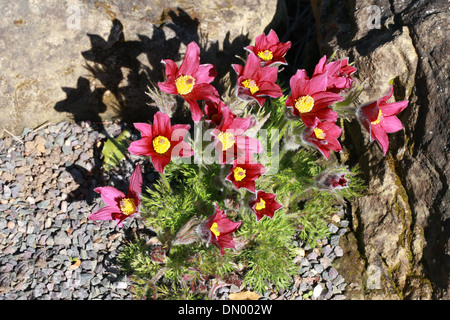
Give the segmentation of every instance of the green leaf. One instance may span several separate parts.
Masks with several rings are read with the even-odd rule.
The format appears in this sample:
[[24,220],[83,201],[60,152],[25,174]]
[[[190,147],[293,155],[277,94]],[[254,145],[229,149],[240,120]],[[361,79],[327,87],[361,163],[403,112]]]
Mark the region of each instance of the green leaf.
[[103,167],[107,172],[117,166],[120,161],[124,158],[128,145],[127,140],[131,135],[129,131],[125,129],[120,135],[115,138],[111,138],[107,140],[103,148],[102,153],[104,157],[103,163]]

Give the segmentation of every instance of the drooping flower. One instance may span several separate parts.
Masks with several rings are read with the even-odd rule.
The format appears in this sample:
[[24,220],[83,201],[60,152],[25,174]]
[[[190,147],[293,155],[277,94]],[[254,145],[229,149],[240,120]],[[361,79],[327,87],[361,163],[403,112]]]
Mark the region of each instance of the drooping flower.
[[245,118],[238,118],[227,108],[222,109],[222,110],[222,120],[219,126],[214,129],[211,134],[214,138],[213,142],[217,151],[219,152],[219,161],[221,164],[230,162],[243,155],[250,155],[254,153],[260,153],[262,150],[262,145],[257,139],[245,135],[246,130],[251,129],[252,121],[251,115]]
[[330,62],[331,63],[327,63],[326,55],[324,55],[319,61],[315,68],[313,73],[313,77],[326,73],[327,73],[327,91],[335,92],[336,93],[344,89],[348,89],[352,86],[353,82],[353,78],[350,76],[357,70],[355,67],[348,65],[348,58]]
[[391,85],[389,93],[376,101],[359,107],[356,112],[356,117],[362,125],[370,134],[370,141],[376,140],[381,147],[384,154],[386,154],[389,146],[389,139],[387,133],[393,133],[402,130],[403,126],[400,120],[395,116],[406,108],[408,104],[408,100],[398,101],[400,102],[386,103],[391,97],[393,93],[393,86]]
[[178,124],[178,125],[171,126],[170,119],[168,115],[158,111],[154,116],[153,125],[145,123],[135,123],[134,127],[140,131],[142,138],[131,143],[128,149],[130,153],[134,155],[151,157],[151,160],[155,168],[158,172],[163,173],[165,165],[169,164],[173,156],[184,157],[189,157],[193,155],[193,149],[183,140],[185,135],[188,133],[190,126]]
[[177,95],[181,95],[190,106],[193,121],[196,122],[200,121],[203,115],[202,111],[198,105],[197,100],[208,100],[219,103],[220,97],[216,89],[210,84],[217,75],[214,65],[208,64],[204,64],[200,65],[200,48],[194,41],[188,44],[184,59],[179,68],[173,60],[167,59],[162,61],[166,65],[165,72],[168,79],[164,82],[158,82],[158,87],[164,92]]
[[302,140],[307,144],[318,148],[320,152],[324,155],[326,159],[329,159],[330,154],[330,150],[337,152],[342,151],[342,147],[337,139],[340,135],[342,133],[342,129],[333,122],[329,121],[320,121],[317,117],[315,119],[313,127],[308,127],[304,129],[301,136]]
[[274,213],[283,206],[275,200],[276,195],[271,193],[267,193],[259,190],[256,194],[256,197],[252,200],[251,200],[249,204],[253,211],[255,212],[257,221],[258,221],[264,216],[268,216],[269,218],[273,218]]
[[306,127],[313,127],[316,117],[322,120],[328,120],[334,122],[337,120],[337,113],[332,110],[329,106],[338,101],[345,100],[342,96],[338,94],[326,91],[327,85],[327,72],[309,79],[305,70],[298,70],[294,76],[292,76],[290,80],[291,94],[286,101],[286,105],[288,109],[291,109],[293,115],[301,118]]
[[252,192],[255,192],[255,180],[265,173],[265,168],[262,164],[254,162],[250,159],[245,159],[245,157],[240,157],[233,162],[233,166],[230,171],[226,179],[233,183],[237,189],[244,188]]
[[291,41],[284,43],[280,42],[278,36],[274,30],[270,30],[267,36],[264,33],[256,37],[255,42],[255,46],[248,46],[244,48],[247,50],[255,54],[260,60],[262,66],[271,66],[286,65],[287,63],[284,57],[286,53],[291,47]]
[[318,175],[316,176],[314,184],[316,188],[321,190],[332,191],[337,189],[341,189],[349,187],[350,181],[351,172],[347,168],[346,166],[333,166],[326,169]]
[[244,68],[243,66],[236,64],[232,65],[238,76],[237,83],[237,96],[243,100],[248,100],[255,99],[260,106],[264,104],[267,96],[277,98],[282,96],[282,89],[275,83],[278,73],[278,69],[275,67],[262,67],[259,59],[253,52],[248,55]]
[[201,239],[216,246],[220,249],[220,254],[223,255],[225,254],[224,248],[230,248],[235,249],[235,244],[233,238],[231,234],[237,230],[241,224],[241,222],[234,222],[228,219],[224,211],[220,209],[218,204],[215,202],[215,213],[208,218],[197,227],[197,233]]
[[228,109],[227,115],[228,115],[234,118],[236,117],[236,115],[232,113],[226,105],[221,101],[218,103],[213,102],[209,101],[205,101],[205,105],[204,109],[206,116],[206,117],[205,121],[208,122],[212,123],[218,126],[221,124],[223,117],[224,111],[222,110],[227,109]]
[[99,210],[91,214],[88,218],[91,220],[115,220],[119,228],[123,227],[123,221],[139,212],[139,206],[141,201],[142,179],[142,175],[140,165],[137,164],[130,178],[128,189],[126,194],[115,188],[110,186],[94,188],[94,191],[100,194],[102,199],[107,205]]

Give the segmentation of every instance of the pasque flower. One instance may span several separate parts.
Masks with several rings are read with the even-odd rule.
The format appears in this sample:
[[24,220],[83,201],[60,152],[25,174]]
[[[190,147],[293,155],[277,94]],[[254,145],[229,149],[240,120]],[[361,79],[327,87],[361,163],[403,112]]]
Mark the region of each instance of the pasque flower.
[[94,191],[100,194],[102,199],[107,205],[96,212],[92,213],[88,218],[91,220],[115,220],[119,228],[123,226],[123,221],[139,212],[139,206],[141,201],[142,179],[142,175],[140,166],[138,163],[131,176],[127,192],[126,194],[115,188],[110,186],[94,188]]
[[332,150],[337,152],[342,150],[342,147],[337,139],[340,135],[342,133],[342,129],[333,122],[331,121],[321,121],[316,117],[312,127],[308,127],[304,129],[301,136],[302,140],[307,144],[315,147],[328,159],[330,155],[330,151]]
[[255,192],[255,180],[259,178],[266,171],[264,166],[259,163],[253,162],[251,158],[247,159],[248,157],[243,156],[235,160],[229,174],[226,179],[233,183],[237,189],[244,188],[252,192]]
[[[226,116],[230,116],[234,118],[236,117],[236,115],[232,113],[230,109],[221,101],[218,103],[210,101],[205,101],[205,105],[204,109],[206,116],[206,117],[205,121],[214,124],[218,127],[221,123],[223,118],[224,112],[227,112]],[[226,109],[229,111],[224,111],[224,109]]]
[[255,46],[248,46],[244,48],[247,50],[255,54],[260,60],[262,66],[277,66],[283,64],[283,65],[287,64],[287,63],[284,57],[286,53],[291,47],[291,41],[284,43],[280,42],[278,36],[274,30],[270,30],[267,36],[264,33],[256,37],[255,42]]
[[262,150],[262,145],[257,139],[245,135],[246,130],[250,129],[252,122],[251,116],[244,118],[238,118],[227,108],[221,109],[222,117],[221,123],[211,133],[214,138],[213,144],[214,143],[217,151],[219,152],[219,163],[227,163],[243,155],[250,155],[254,153],[260,153]]
[[275,194],[269,193],[259,190],[253,200],[251,200],[249,204],[256,216],[257,222],[264,216],[268,216],[269,218],[273,218],[274,213],[283,206],[275,200],[276,196]]
[[220,209],[218,204],[215,202],[215,213],[203,222],[197,227],[197,233],[201,239],[216,246],[220,249],[220,254],[224,255],[225,253],[224,248],[235,248],[235,244],[233,238],[231,234],[237,230],[241,224],[241,222],[234,222],[228,219],[224,211]]
[[178,125],[171,126],[170,119],[168,115],[158,111],[154,116],[153,125],[145,123],[135,123],[134,127],[140,131],[142,138],[131,143],[128,149],[130,153],[134,155],[151,157],[151,160],[155,168],[158,172],[163,173],[165,165],[169,164],[173,156],[185,157],[189,157],[193,155],[193,149],[183,140],[185,135],[188,133],[190,126],[178,124]]
[[316,176],[314,184],[318,189],[322,190],[333,191],[333,190],[346,188],[349,186],[350,180],[349,176],[351,176],[351,172],[349,172],[346,166],[333,166],[326,169],[318,175]]
[[164,92],[177,95],[181,95],[190,106],[193,121],[196,122],[200,121],[203,115],[202,111],[198,105],[197,100],[210,100],[219,103],[220,97],[216,89],[210,84],[217,75],[215,68],[212,64],[200,64],[200,48],[194,41],[188,44],[184,59],[179,68],[173,60],[167,59],[162,61],[166,65],[165,72],[168,79],[164,82],[159,82],[158,87]]
[[335,122],[337,119],[337,113],[327,106],[329,106],[338,101],[341,101],[345,99],[340,95],[332,92],[327,92],[327,72],[309,79],[309,78],[305,70],[298,70],[295,75],[291,77],[290,82],[291,94],[286,101],[287,108],[292,110],[293,115],[301,118],[306,127],[313,127],[314,125],[315,118],[319,118],[321,120],[329,120]]
[[348,89],[352,86],[353,82],[353,78],[350,76],[357,70],[355,67],[348,65],[348,58],[330,62],[331,63],[327,63],[327,58],[325,54],[319,61],[314,70],[313,77],[326,73],[327,73],[327,91],[338,92],[344,89]]
[[408,104],[408,100],[390,103],[386,103],[391,97],[393,93],[393,86],[391,86],[389,93],[376,101],[359,107],[356,112],[356,116],[362,125],[370,134],[370,141],[376,140],[381,147],[384,154],[387,152],[389,145],[389,139],[387,133],[393,133],[402,130],[403,126],[400,120],[395,116],[406,108]]
[[237,83],[237,96],[243,100],[250,100],[254,98],[261,107],[265,102],[267,96],[277,98],[282,96],[282,89],[275,83],[278,73],[278,69],[275,67],[262,67],[259,59],[252,51],[248,56],[244,67],[237,64],[232,65],[238,76]]

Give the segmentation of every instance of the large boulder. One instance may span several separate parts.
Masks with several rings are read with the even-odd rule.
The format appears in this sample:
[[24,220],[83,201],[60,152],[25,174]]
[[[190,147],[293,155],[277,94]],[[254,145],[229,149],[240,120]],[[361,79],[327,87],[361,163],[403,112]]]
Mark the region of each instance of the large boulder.
[[336,50],[338,58],[349,57],[358,69],[356,76],[360,81],[365,80],[365,89],[360,98],[360,103],[371,101],[379,98],[388,92],[390,80],[394,85],[394,96],[391,101],[410,100],[409,106],[398,116],[406,128],[394,134],[389,134],[390,144],[389,152],[385,157],[375,142],[370,143],[368,135],[356,121],[346,122],[343,144],[350,157],[340,159],[347,164],[360,166],[368,185],[367,195],[357,200],[353,208],[353,232],[356,244],[348,248],[358,248],[360,260],[364,266],[357,275],[349,270],[355,261],[341,262],[343,272],[354,278],[346,280],[359,283],[363,291],[352,295],[359,299],[449,299],[450,249],[449,231],[450,227],[450,192],[448,188],[450,177],[449,156],[450,122],[449,103],[449,35],[446,27],[449,23],[448,1],[395,1],[379,0],[370,2],[359,0],[324,1],[312,0],[318,30],[318,42],[322,53],[330,55]]
[[146,1],[136,0],[122,1],[118,0],[88,1],[79,0],[57,1],[20,0],[20,1],[0,1],[2,16],[0,23],[0,67],[2,71],[0,78],[0,109],[0,136],[10,133],[19,135],[25,127],[35,127],[46,122],[56,122],[69,119],[100,121],[116,116],[127,117],[131,121],[152,116],[148,106],[149,99],[145,92],[149,83],[163,80],[163,68],[160,60],[164,58],[180,61],[188,43],[192,41],[198,42],[202,49],[202,63],[216,63],[220,78],[225,78],[231,67],[230,63],[240,63],[235,56],[244,54],[243,47],[253,41],[274,18],[277,0],[257,0],[249,2],[244,0],[173,1],[161,0]]

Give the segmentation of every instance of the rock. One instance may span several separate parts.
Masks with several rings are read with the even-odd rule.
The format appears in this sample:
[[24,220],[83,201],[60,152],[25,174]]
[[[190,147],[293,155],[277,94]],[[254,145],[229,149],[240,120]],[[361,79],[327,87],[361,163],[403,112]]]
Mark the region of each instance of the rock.
[[[189,41],[195,41],[204,45],[202,54],[209,63],[216,63],[221,76],[231,71],[231,63],[220,63],[225,60],[236,63],[235,54],[244,55],[243,47],[253,41],[273,19],[277,8],[277,0],[257,0],[250,2],[242,0],[211,0],[192,3],[186,2],[109,0],[101,2],[74,0],[62,5],[58,0],[49,0],[44,3],[28,2],[12,3],[1,1],[0,10],[4,19],[0,27],[0,47],[4,48],[0,62],[2,77],[0,81],[1,110],[0,121],[10,131],[18,135],[27,127],[34,128],[47,121],[86,120],[98,121],[116,116],[118,101],[127,103],[130,118],[136,113],[140,116],[150,117],[151,113],[147,105],[149,99],[145,94],[149,82],[161,81],[164,75],[161,60],[167,58],[179,61]],[[33,50],[23,50],[24,41],[33,43]],[[34,150],[44,151],[45,143],[37,145]],[[86,65],[93,75],[86,76]],[[120,96],[115,97],[112,91],[120,92]],[[112,25],[113,20],[113,31],[108,35]]]
[[[343,149],[350,154],[342,161],[351,166],[359,164],[368,184],[368,195],[356,200],[352,218],[353,230],[358,230],[358,249],[364,257],[367,266],[378,265],[383,275],[379,290],[366,291],[367,298],[398,299],[413,291],[423,299],[450,299],[448,276],[449,272],[447,251],[450,246],[450,240],[441,229],[450,216],[450,172],[448,168],[448,148],[450,136],[448,107],[449,69],[449,35],[443,26],[449,24],[448,5],[445,1],[378,1],[373,5],[361,0],[352,1],[344,0],[338,5],[333,1],[316,1],[312,2],[319,31],[319,48],[329,55],[336,50],[338,59],[349,56],[358,70],[355,76],[360,80],[366,80],[367,87],[359,98],[362,103],[377,99],[385,94],[392,79],[394,86],[394,96],[391,101],[409,100],[409,106],[398,116],[404,125],[404,130],[389,135],[390,149],[385,157],[376,144],[369,142],[368,135],[356,121],[346,122],[343,137]],[[367,268],[358,276],[363,280]],[[416,282],[416,276],[423,280]],[[383,256],[383,264],[378,260]]]

